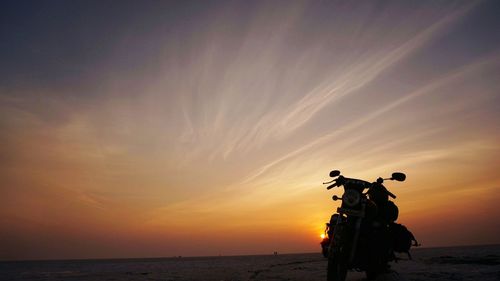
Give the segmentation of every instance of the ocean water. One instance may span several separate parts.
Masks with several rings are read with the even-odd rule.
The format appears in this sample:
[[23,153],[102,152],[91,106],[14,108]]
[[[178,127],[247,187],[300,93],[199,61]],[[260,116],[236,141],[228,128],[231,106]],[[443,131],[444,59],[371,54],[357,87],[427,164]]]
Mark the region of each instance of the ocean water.
[[[298,254],[255,256],[191,257],[173,258],[125,259],[72,260],[36,261],[13,261],[0,263],[0,280],[153,280],[171,281],[176,280],[287,280],[326,280],[326,267],[327,261],[318,253]],[[479,246],[444,248],[421,248],[412,250],[413,260],[403,260],[393,264],[394,274],[380,277],[379,280],[410,280],[414,281],[433,280],[474,280],[487,281],[500,280],[500,245],[491,245],[487,246]],[[356,272],[350,272],[347,280],[364,280],[364,274]]]

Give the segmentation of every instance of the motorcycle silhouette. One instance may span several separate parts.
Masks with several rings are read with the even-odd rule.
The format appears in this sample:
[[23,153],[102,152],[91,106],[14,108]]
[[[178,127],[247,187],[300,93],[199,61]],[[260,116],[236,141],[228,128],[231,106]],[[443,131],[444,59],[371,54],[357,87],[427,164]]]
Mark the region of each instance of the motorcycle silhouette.
[[326,224],[325,237],[321,243],[323,255],[328,258],[327,281],[345,281],[348,270],[365,271],[368,279],[375,279],[379,274],[389,271],[389,262],[398,260],[394,252],[405,252],[411,260],[410,247],[419,245],[412,233],[404,226],[395,222],[398,216],[398,208],[389,198],[396,199],[395,195],[386,189],[383,183],[388,180],[404,181],[406,177],[405,173],[396,172],[388,179],[379,178],[373,183],[362,180],[343,177],[338,170],[334,170],[329,173],[333,180],[323,184],[330,184],[327,189],[343,186],[345,191],[342,197],[332,196],[333,201],[342,200],[341,205],[331,217],[330,222]]

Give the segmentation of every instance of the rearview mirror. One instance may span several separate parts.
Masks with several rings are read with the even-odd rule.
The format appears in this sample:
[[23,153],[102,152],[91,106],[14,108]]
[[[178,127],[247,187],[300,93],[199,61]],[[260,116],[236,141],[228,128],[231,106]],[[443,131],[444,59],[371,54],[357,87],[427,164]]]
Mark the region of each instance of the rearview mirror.
[[336,177],[340,175],[340,171],[336,170],[332,170],[334,171],[331,171],[329,175],[331,176],[329,177]]
[[396,172],[394,173],[393,173],[391,178],[392,180],[403,181],[406,179],[406,175],[404,173]]

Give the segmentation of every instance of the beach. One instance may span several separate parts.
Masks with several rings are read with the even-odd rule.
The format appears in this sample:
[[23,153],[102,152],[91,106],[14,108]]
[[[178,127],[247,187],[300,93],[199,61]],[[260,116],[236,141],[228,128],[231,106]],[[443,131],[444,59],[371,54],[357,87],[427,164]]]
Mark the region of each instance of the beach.
[[[306,253],[304,254],[292,254],[237,256],[197,257],[182,257],[135,259],[68,260],[56,261],[12,261],[2,262],[0,266],[1,280],[130,280],[159,280],[166,281],[211,280],[216,281],[271,280],[282,281],[289,280],[300,281],[326,280],[326,270],[327,260],[318,253]],[[453,280],[472,280],[491,281],[500,279],[500,245],[485,246],[454,247],[438,248],[420,248],[412,251],[413,260],[402,260],[397,263],[392,263],[393,273],[378,277],[378,280],[404,280],[413,281],[434,280],[438,281]],[[365,276],[363,272],[349,272],[347,280],[364,280]],[[400,256],[405,259],[405,254]]]

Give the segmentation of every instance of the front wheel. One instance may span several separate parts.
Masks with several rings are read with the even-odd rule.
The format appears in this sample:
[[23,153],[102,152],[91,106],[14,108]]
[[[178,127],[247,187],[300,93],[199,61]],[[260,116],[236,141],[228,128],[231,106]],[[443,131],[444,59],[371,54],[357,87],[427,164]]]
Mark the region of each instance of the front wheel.
[[327,275],[327,281],[345,281],[347,273],[347,268],[346,264],[341,261],[337,258],[331,257],[330,256],[328,260]]

